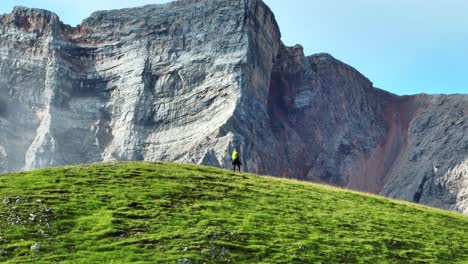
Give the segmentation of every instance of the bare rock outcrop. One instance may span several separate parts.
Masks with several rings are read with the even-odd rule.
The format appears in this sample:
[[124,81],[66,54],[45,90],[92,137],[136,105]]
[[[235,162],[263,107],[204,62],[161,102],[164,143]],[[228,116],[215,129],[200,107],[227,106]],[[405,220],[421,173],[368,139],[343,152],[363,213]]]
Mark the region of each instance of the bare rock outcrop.
[[468,213],[468,172],[467,168],[468,162],[468,115],[468,95],[437,95],[429,96],[424,94],[413,97],[421,106],[410,121],[406,130],[407,135],[404,146],[400,148],[400,152],[397,163],[388,174],[387,183],[381,191],[382,195],[428,204],[434,206]]
[[356,70],[327,54],[305,56],[301,46],[286,47],[281,41],[281,35],[272,11],[261,0],[180,0],[169,4],[96,12],[76,27],[65,26],[55,14],[44,10],[19,7],[0,17],[0,172],[91,162],[121,160],[174,161],[230,167],[230,153],[234,147],[239,147],[244,166],[248,171],[327,183],[468,213],[468,180],[467,95],[420,95],[399,97],[374,87],[370,81]]

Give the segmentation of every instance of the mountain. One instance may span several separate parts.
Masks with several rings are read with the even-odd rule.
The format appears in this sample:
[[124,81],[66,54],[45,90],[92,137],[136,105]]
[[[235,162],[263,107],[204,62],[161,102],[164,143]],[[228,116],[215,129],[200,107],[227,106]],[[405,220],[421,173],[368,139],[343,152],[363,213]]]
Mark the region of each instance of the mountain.
[[464,263],[468,250],[466,235],[468,231],[468,217],[460,214],[337,188],[292,180],[236,173],[211,167],[164,163],[120,162],[114,163],[71,166],[0,175],[0,238],[0,262],[7,264],[12,263]]
[[75,28],[63,24],[56,15],[45,10],[16,7],[12,13],[0,17],[0,170],[5,172],[71,164],[121,160],[170,161],[202,164],[230,168],[230,152],[238,146],[245,169],[252,172],[326,183],[468,213],[468,95],[431,95],[397,96],[374,87],[372,83],[355,69],[326,54],[304,55],[301,45],[287,47],[282,42],[279,28],[271,10],[260,0],[182,0],[163,5],[152,5],[136,8],[96,12]]

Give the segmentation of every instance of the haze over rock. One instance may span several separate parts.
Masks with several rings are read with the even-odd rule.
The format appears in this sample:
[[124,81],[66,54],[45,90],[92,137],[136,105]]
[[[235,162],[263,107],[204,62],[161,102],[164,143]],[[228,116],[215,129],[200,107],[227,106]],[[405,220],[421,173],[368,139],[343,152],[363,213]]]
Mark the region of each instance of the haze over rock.
[[120,160],[162,160],[230,167],[230,153],[234,147],[239,147],[245,169],[253,172],[327,183],[468,213],[468,95],[431,95],[397,96],[374,87],[370,81],[356,70],[327,54],[305,56],[300,45],[288,47],[283,44],[278,26],[271,10],[261,0],[185,0],[162,5],[152,5],[136,8],[95,12],[77,27],[65,26],[54,13],[44,10],[19,7],[0,17],[0,171],[14,171],[70,164]]

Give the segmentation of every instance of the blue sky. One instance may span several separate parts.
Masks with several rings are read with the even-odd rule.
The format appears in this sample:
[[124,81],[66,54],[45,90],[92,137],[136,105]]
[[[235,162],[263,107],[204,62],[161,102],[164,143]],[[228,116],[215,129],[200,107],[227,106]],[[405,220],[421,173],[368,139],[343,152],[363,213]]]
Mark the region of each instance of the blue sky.
[[[373,82],[375,86],[397,94],[433,93],[468,93],[468,14],[468,1],[463,0],[301,0],[264,0],[274,12],[282,33],[283,42],[287,45],[302,44],[307,55],[319,52],[326,52],[356,68]],[[18,5],[48,9],[58,14],[65,23],[76,25],[95,10],[122,8],[154,3],[164,3],[170,1],[156,0],[27,0],[1,0],[0,13],[10,13],[13,6]]]

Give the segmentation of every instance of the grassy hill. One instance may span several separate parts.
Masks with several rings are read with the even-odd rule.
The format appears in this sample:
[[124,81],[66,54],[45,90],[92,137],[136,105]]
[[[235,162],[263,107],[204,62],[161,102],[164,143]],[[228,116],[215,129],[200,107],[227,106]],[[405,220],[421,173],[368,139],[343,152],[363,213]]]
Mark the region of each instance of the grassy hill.
[[[160,164],[130,162],[126,163],[97,164],[74,166],[0,175],[0,263],[308,263],[468,263],[468,217],[458,214],[417,205],[315,184],[232,172],[210,167],[164,163]],[[39,250],[30,248],[35,245]]]

